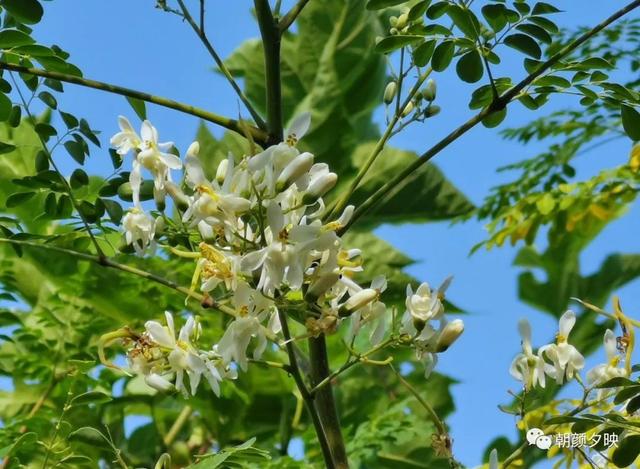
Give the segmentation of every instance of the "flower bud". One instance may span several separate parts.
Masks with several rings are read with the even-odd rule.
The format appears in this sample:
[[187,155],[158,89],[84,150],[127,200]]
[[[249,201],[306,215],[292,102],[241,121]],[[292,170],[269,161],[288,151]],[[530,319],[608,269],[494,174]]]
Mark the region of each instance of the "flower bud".
[[393,81],[388,83],[385,89],[383,99],[384,103],[388,105],[392,103],[394,99],[396,94],[397,86],[395,81]]
[[312,182],[306,192],[303,198],[303,204],[308,205],[316,201],[326,193],[334,187],[337,181],[337,175],[334,173],[328,173],[319,177]]
[[305,295],[305,299],[312,302],[316,301],[319,297],[325,293],[339,280],[340,276],[338,273],[327,273],[329,274],[322,275],[311,284]]
[[414,104],[411,102],[409,102],[402,111],[401,116],[402,117],[406,117],[412,112],[414,108]]
[[174,202],[176,206],[179,210],[186,211],[189,207],[189,200],[187,196],[183,192],[175,183],[166,180],[165,184],[165,188],[167,192]]
[[440,113],[441,109],[440,106],[436,105],[430,105],[425,111],[425,116],[428,118],[436,115]]
[[166,226],[166,223],[164,217],[160,216],[156,218],[155,217],[154,226],[154,232],[157,236],[158,235],[163,233]]
[[159,190],[154,187],[153,194],[155,203],[157,208],[160,212],[164,212],[165,208],[166,208],[165,197],[166,194],[164,190]]
[[436,96],[436,89],[437,91],[436,82],[432,79],[428,79],[426,86],[420,91],[425,100],[431,101],[435,100]]
[[450,345],[454,343],[462,333],[464,330],[464,325],[463,321],[459,319],[456,319],[448,323],[447,323],[441,332],[437,340],[435,351],[439,353],[446,351]]
[[216,175],[216,180],[221,186],[224,182],[228,167],[228,159],[224,158],[226,159],[221,160],[217,168]]
[[276,191],[281,192],[293,184],[296,180],[309,171],[314,161],[314,155],[310,153],[306,152],[294,158],[284,169],[281,173],[276,183]]
[[396,27],[398,21],[398,17],[396,16],[391,16],[389,19],[389,23],[391,27]]
[[378,298],[378,293],[376,290],[369,288],[360,291],[351,296],[339,309],[339,314],[341,317],[345,317],[365,306]]
[[174,389],[174,385],[159,375],[153,373],[146,376],[144,380],[147,385],[159,391],[164,392]]
[[407,26],[408,22],[408,13],[404,13],[398,17],[395,26],[398,30],[400,30]]

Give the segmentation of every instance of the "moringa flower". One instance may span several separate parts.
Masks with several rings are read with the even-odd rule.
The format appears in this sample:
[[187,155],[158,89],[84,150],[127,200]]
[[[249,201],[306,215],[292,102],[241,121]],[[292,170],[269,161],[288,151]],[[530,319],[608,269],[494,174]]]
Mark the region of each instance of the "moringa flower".
[[522,339],[522,345],[523,353],[518,354],[514,359],[509,370],[511,375],[516,379],[522,381],[523,385],[526,390],[530,390],[538,384],[544,389],[546,383],[545,378],[545,373],[551,376],[555,374],[555,369],[550,365],[546,363],[539,352],[537,356],[533,353],[531,341],[531,327],[527,319],[523,318],[518,323],[518,329]]
[[618,366],[621,358],[617,351],[615,334],[611,330],[607,329],[604,335],[604,347],[607,359],[607,362],[596,366],[587,373],[587,380],[590,385],[598,385],[616,377],[627,377],[626,369]]
[[573,311],[569,310],[561,316],[559,323],[559,331],[556,336],[556,343],[543,346],[539,351],[539,354],[546,357],[551,360],[555,368],[555,378],[557,383],[562,384],[565,380],[570,380],[574,377],[575,373],[583,368],[585,363],[584,358],[573,345],[568,343],[568,337],[576,321],[576,316]]

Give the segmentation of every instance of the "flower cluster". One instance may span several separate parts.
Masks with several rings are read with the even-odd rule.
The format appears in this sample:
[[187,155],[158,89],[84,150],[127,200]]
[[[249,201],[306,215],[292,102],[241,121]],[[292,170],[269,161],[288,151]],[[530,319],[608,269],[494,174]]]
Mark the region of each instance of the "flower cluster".
[[[386,287],[385,277],[376,277],[369,286],[361,286],[353,278],[364,269],[361,250],[346,248],[338,231],[349,222],[355,207],[347,206],[337,218],[328,220],[323,196],[336,185],[337,177],[325,163],[315,162],[314,154],[298,151],[297,144],[310,127],[309,115],[305,114],[294,120],[283,142],[238,159],[233,154],[219,162],[215,177],[208,179],[201,162],[198,142],[191,144],[183,161],[172,153],[171,143],[158,143],[158,131],[147,121],[143,122],[140,137],[124,117],[119,118],[121,131],[110,140],[120,155],[135,153],[130,179],[134,206],[123,219],[124,240],[142,254],[159,242],[157,227],[164,222],[164,212],[155,218],[144,210],[140,201],[140,190],[145,170],[152,174],[155,204],[162,213],[166,193],[170,196],[179,210],[182,223],[191,230],[190,236],[198,236],[196,252],[170,247],[170,253],[195,260],[192,288],[219,305],[223,304],[234,317],[217,344],[205,351],[196,347],[199,330],[194,318],[188,319],[176,338],[172,316],[168,314],[166,327],[154,321],[147,322],[145,332],[137,337],[129,354],[134,370],[145,376],[149,384],[163,390],[174,387],[187,393],[183,375],[188,375],[190,392],[194,394],[203,375],[215,392],[219,392],[219,381],[233,377],[236,369],[246,370],[250,359],[259,360],[266,348],[269,339],[277,343],[281,340],[281,315],[296,314],[306,328],[306,337],[334,333],[343,322],[349,322],[348,336],[354,337],[365,324],[371,324],[370,343],[379,344],[389,332],[390,313],[380,298]],[[461,320],[446,323],[442,301],[448,281],[435,293],[425,283],[414,293],[408,288],[407,307],[401,333],[431,371],[437,354],[444,351],[463,331]],[[183,183],[173,183],[170,171],[184,169]],[[440,321],[438,330],[430,321]]]
[[[539,348],[537,353],[533,353],[531,338],[531,328],[529,322],[525,319],[520,320],[518,327],[522,340],[522,352],[515,357],[510,368],[510,374],[516,379],[522,382],[525,389],[529,390],[538,385],[544,389],[547,376],[560,385],[576,377],[579,371],[584,368],[585,362],[583,355],[572,345],[568,341],[570,333],[576,323],[576,314],[569,309],[561,316],[555,343],[548,344]],[[619,367],[620,357],[616,350],[616,337],[612,330],[607,330],[604,336],[604,345],[607,356],[607,363],[596,366],[587,373],[587,380],[590,385],[596,386],[614,377],[627,375],[625,368]]]

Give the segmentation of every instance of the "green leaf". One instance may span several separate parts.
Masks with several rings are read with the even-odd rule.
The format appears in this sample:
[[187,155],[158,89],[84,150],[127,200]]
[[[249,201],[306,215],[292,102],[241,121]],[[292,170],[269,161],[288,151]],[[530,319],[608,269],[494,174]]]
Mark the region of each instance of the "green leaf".
[[111,447],[110,441],[103,433],[96,429],[91,427],[81,427],[68,435],[67,440],[70,442],[79,442],[90,445],[95,446],[109,448]]
[[10,153],[10,152],[14,151],[16,147],[14,145],[3,142],[0,142],[0,154]]
[[107,212],[111,220],[115,224],[119,224],[122,218],[123,214],[123,210],[121,206],[116,202],[112,200],[104,199],[100,199],[104,205]]
[[[631,415],[637,412],[640,408],[640,396],[636,396],[627,403],[626,408],[626,412],[630,415]],[[637,391],[640,392],[640,389]]]
[[128,102],[138,117],[143,121],[147,119],[146,107],[146,103],[142,100],[135,98],[130,97],[126,97],[127,102]]
[[38,94],[39,99],[49,107],[53,109],[57,109],[57,101],[54,96],[50,93],[46,91],[43,91]]
[[89,178],[86,172],[79,168],[76,168],[73,172],[70,178],[70,184],[73,189],[77,189],[78,188],[89,184]]
[[430,61],[435,49],[436,45],[436,40],[428,40],[416,47],[413,52],[413,57],[415,65],[422,67],[426,66]]
[[454,55],[455,49],[455,45],[453,41],[444,41],[436,47],[431,60],[433,70],[439,72],[443,71],[448,67],[452,60]]
[[29,45],[35,43],[35,40],[33,39],[27,34],[22,31],[13,29],[5,29],[0,32],[0,49],[8,49],[19,46]]
[[395,35],[393,36],[389,36],[384,38],[377,43],[375,47],[376,51],[383,53],[388,53],[409,45],[415,44],[423,40],[422,36],[404,35]]
[[10,99],[4,94],[0,94],[0,121],[4,122],[8,120],[11,114],[12,110],[12,103]]
[[488,128],[492,128],[496,127],[502,123],[506,117],[507,113],[507,108],[506,105],[503,109],[492,113],[485,117],[482,121],[483,125]]
[[530,22],[535,24],[541,27],[551,34],[555,34],[559,32],[559,29],[555,23],[547,18],[543,17],[535,17],[533,16],[529,18]]
[[64,146],[67,151],[74,160],[80,164],[84,164],[85,158],[85,153],[82,145],[74,140],[70,140],[66,142],[65,141]]
[[429,7],[426,13],[427,17],[433,20],[438,18],[444,15],[449,10],[450,4],[445,1],[441,1],[436,3]]
[[621,110],[622,124],[625,132],[632,140],[636,141],[640,141],[640,113],[633,108],[629,106],[625,105],[621,105]]
[[409,11],[408,16],[409,21],[414,21],[420,19],[425,13],[431,1],[432,0],[422,0],[417,3],[411,7]]
[[636,382],[624,377],[615,377],[595,387],[602,389],[633,386],[639,386],[640,383]]
[[550,14],[560,12],[562,11],[550,4],[543,2],[539,2],[534,5],[532,12],[532,15]]
[[506,7],[501,4],[490,4],[482,7],[481,12],[485,19],[489,24],[489,25],[495,32],[499,32],[505,27],[508,22],[508,19],[506,13]]
[[459,60],[456,66],[456,71],[459,77],[464,81],[468,83],[474,83],[478,81],[482,78],[484,70],[481,55],[475,48],[462,56]]
[[640,435],[632,434],[625,437],[614,451],[611,458],[612,462],[618,467],[628,467],[634,462],[640,453]]
[[15,193],[10,195],[7,199],[5,204],[7,208],[12,208],[20,205],[26,202],[32,198],[35,194],[35,192],[24,192],[20,193]]
[[516,29],[525,33],[535,38],[539,41],[548,44],[552,43],[552,38],[550,34],[543,28],[537,25],[533,24],[525,24],[517,25]]
[[[429,163],[414,173],[407,183],[403,186],[379,208],[367,216],[367,220],[376,224],[388,222],[429,221],[451,218],[471,211],[474,207],[467,198],[447,180],[437,167]],[[418,156],[414,153],[387,147],[381,153],[363,181],[353,200],[356,206],[388,180],[389,174],[395,174],[413,162]],[[374,142],[360,144],[353,156],[353,162],[357,165],[363,164],[375,146]]]
[[102,392],[96,391],[90,391],[85,393],[78,395],[71,399],[70,404],[72,406],[82,406],[92,404],[96,404],[108,402],[112,401],[112,397]]
[[43,13],[43,9],[38,0],[1,0],[0,5],[3,7],[13,16],[19,21],[26,24],[33,24],[37,23],[41,20]]
[[524,34],[517,33],[507,36],[504,40],[504,44],[512,48],[524,53],[537,59],[540,59],[542,55],[542,52],[539,46],[535,40],[529,36]]
[[397,5],[407,3],[408,0],[369,0],[366,5],[367,10],[377,10]]

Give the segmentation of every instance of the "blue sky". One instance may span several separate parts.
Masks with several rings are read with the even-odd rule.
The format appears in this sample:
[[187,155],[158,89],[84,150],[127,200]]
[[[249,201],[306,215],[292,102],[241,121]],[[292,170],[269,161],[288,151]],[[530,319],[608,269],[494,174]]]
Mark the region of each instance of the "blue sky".
[[[517,390],[517,384],[508,374],[508,366],[520,347],[515,324],[524,315],[533,323],[534,343],[540,345],[549,340],[556,328],[555,320],[519,302],[516,293],[517,270],[511,265],[516,250],[509,247],[468,256],[469,249],[486,235],[482,224],[472,221],[451,227],[446,223],[381,227],[377,233],[417,261],[407,269],[416,278],[437,284],[448,275],[456,276],[449,296],[472,313],[465,317],[466,330],[459,342],[442,357],[437,369],[461,381],[453,388],[458,412],[450,419],[456,456],[467,465],[477,464],[486,445],[493,436],[500,434],[515,436],[514,419],[500,412],[496,406],[509,400],[507,389]],[[81,67],[85,76],[166,96],[229,116],[236,116],[239,106],[236,98],[222,77],[212,72],[211,60],[188,26],[176,17],[154,9],[154,0],[59,0],[46,3],[45,19],[36,29],[36,38],[45,43],[57,43],[72,54],[72,61]],[[525,146],[501,140],[496,131],[478,127],[441,153],[435,160],[451,180],[476,203],[480,203],[490,188],[505,179],[494,172],[496,167],[533,155],[543,148],[534,144]],[[418,125],[394,138],[393,145],[420,152],[472,115],[467,107],[468,97],[474,87],[460,83],[451,72],[434,76],[438,82],[438,103],[444,109],[438,117],[430,120],[426,129]],[[249,12],[251,2],[210,0],[207,31],[221,56],[226,56],[245,39],[258,35],[258,30]],[[86,117],[93,127],[103,131],[103,142],[116,130],[116,115],[123,114],[135,117],[124,98],[66,84],[66,93],[59,100],[64,109]],[[632,253],[637,251],[637,234],[640,227],[639,210],[635,206],[627,216],[609,226],[583,255],[584,272],[594,271],[606,255],[614,251]],[[182,150],[191,142],[198,122],[196,118],[149,105],[147,114],[160,131],[161,140],[174,140]],[[622,5],[620,1],[583,0],[565,3],[567,12],[555,18],[566,26],[595,24]],[[603,147],[578,162],[579,177],[591,175],[599,168],[614,165],[627,159],[629,142],[620,141]],[[629,312],[640,307],[640,284],[636,282],[619,292]],[[510,110],[506,125],[526,123],[534,114],[516,105]],[[88,167],[99,171],[109,165],[107,155],[96,152]],[[517,77],[524,74],[519,62],[507,60],[501,72]],[[544,108],[544,113],[567,104],[567,99]],[[601,357],[596,355],[587,364],[597,363]]]

